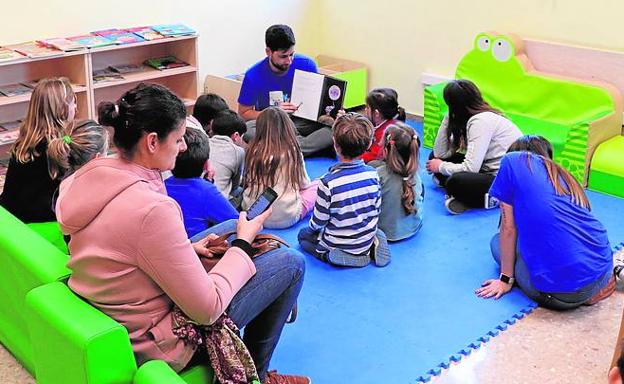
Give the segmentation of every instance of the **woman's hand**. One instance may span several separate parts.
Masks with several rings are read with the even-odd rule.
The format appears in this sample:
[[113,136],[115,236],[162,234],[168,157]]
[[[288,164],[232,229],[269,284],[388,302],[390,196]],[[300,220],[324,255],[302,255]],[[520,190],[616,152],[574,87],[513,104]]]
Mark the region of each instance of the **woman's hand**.
[[251,220],[247,220],[247,212],[243,211],[240,214],[237,225],[237,238],[244,240],[251,244],[256,236],[263,228],[263,224],[266,219],[270,216],[272,212],[272,208],[269,208],[263,213]]
[[480,297],[485,298],[489,298],[493,297],[496,299],[498,299],[505,294],[511,290],[513,284],[506,283],[498,279],[489,279],[483,283],[481,288],[478,289],[474,292]]
[[433,159],[427,161],[426,164],[426,168],[429,173],[440,173],[439,169],[441,164],[443,161],[442,160],[437,158],[433,158]]
[[218,235],[214,234],[210,233],[212,234],[209,234],[204,238],[194,243],[192,243],[192,245],[196,253],[200,256],[208,257],[212,257],[213,255],[206,247],[206,246],[210,241],[219,237]]

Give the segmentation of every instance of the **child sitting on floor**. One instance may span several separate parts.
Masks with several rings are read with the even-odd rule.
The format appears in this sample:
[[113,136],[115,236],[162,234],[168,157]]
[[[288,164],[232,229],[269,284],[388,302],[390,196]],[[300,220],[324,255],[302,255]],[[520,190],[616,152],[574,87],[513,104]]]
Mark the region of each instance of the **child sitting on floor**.
[[377,226],[381,203],[381,195],[378,175],[374,168],[365,165],[361,157],[371,143],[373,127],[370,121],[364,116],[354,113],[348,113],[337,118],[333,128],[334,147],[340,162],[330,168],[329,172],[322,177],[318,185],[318,195],[313,215],[307,228],[302,229],[298,236],[299,242],[305,251],[322,260],[339,266],[362,267],[368,265],[371,258],[377,266],[386,266],[391,259],[385,235]]
[[189,238],[213,225],[217,224],[229,219],[236,219],[239,215],[232,205],[223,197],[212,183],[202,178],[202,174],[207,167],[210,151],[209,140],[206,134],[199,130],[187,127],[184,137],[187,147],[186,151],[178,153],[175,165],[172,171],[173,176],[165,180],[165,184],[168,195],[178,202],[181,208],[186,231]]
[[239,188],[241,181],[243,166],[245,158],[245,151],[242,146],[242,135],[246,132],[247,128],[244,120],[235,112],[229,109],[218,112],[212,122],[212,129],[213,135],[210,140],[211,164],[214,170],[214,184],[224,197],[229,198],[235,198],[240,195]]
[[272,215],[263,223],[266,228],[286,228],[292,226],[304,217],[313,208],[316,197],[316,190],[317,182],[311,182],[307,174],[302,153],[296,137],[294,124],[288,115],[278,107],[269,107],[261,112],[256,121],[256,133],[247,150],[245,162],[244,188],[242,207],[246,211],[264,191],[268,187],[272,187],[279,196],[272,205]]
[[212,93],[208,93],[198,97],[194,106],[192,116],[199,121],[206,133],[210,136],[212,136],[212,129],[211,127],[212,121],[218,112],[229,109],[225,100],[219,95]]
[[418,173],[419,151],[419,138],[411,127],[401,122],[397,122],[386,129],[383,139],[383,148],[381,152],[382,160],[372,161],[368,164],[376,169],[380,178],[382,198],[381,212],[379,218],[379,228],[383,230],[389,241],[398,241],[409,237],[418,232],[422,225],[424,192],[423,184]]
[[399,106],[397,93],[394,89],[386,88],[378,88],[372,90],[367,96],[365,101],[366,105],[366,114],[370,121],[375,125],[374,132],[374,136],[372,144],[362,156],[363,160],[367,163],[373,160],[379,159],[382,151],[382,138],[387,127],[399,121],[405,121],[406,117],[405,110]]

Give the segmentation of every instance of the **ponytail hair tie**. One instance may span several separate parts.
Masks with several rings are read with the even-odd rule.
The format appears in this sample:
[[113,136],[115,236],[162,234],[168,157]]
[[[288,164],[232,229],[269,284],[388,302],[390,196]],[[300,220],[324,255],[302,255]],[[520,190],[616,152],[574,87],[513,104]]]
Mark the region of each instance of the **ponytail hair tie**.
[[394,146],[395,145],[395,141],[393,140],[391,140],[389,141],[390,145]]
[[114,110],[117,115],[119,114],[119,106],[116,104],[114,104]]
[[70,136],[68,135],[64,135],[62,138],[65,143],[69,145],[70,144],[72,143],[72,140]]
[[409,181],[409,177],[403,177],[402,180],[405,181]]

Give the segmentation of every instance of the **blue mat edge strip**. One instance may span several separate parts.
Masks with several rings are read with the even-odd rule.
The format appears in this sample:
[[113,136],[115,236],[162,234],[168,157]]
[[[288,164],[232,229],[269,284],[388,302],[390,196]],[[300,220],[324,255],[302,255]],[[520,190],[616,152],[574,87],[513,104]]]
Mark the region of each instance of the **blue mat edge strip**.
[[[472,351],[478,349],[484,344],[491,340],[492,337],[496,337],[501,331],[507,330],[509,326],[515,324],[518,320],[522,319],[534,311],[534,309],[538,307],[538,303],[532,302],[514,314],[509,319],[505,320],[500,324],[496,326],[493,330],[489,331],[484,335],[480,337],[475,341],[470,343],[467,347],[452,355],[448,359],[443,361],[423,375],[419,376],[416,380],[416,382],[425,383],[430,381],[432,377],[440,375],[443,369],[448,369],[452,363],[460,362],[463,357],[470,355]],[[614,246],[614,253],[624,248],[624,242]]]

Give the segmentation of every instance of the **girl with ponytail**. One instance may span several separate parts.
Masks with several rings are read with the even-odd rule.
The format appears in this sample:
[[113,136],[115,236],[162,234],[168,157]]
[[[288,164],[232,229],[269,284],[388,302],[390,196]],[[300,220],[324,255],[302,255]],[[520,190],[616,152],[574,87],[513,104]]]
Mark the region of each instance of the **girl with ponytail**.
[[377,169],[380,178],[382,198],[381,210],[378,227],[384,231],[389,241],[398,241],[414,235],[421,228],[423,219],[423,210],[424,190],[423,185],[418,173],[419,149],[419,139],[413,129],[403,122],[397,122],[392,125],[388,126],[382,139],[381,159],[368,163]]
[[48,156],[51,164],[55,164],[65,177],[73,173],[90,160],[101,156],[105,156],[108,150],[108,134],[105,128],[91,120],[86,120],[79,123],[71,122],[65,130],[64,135],[51,140],[48,147]]
[[510,290],[515,282],[527,295],[543,306],[553,309],[569,309],[584,305],[591,305],[609,296],[616,289],[613,274],[613,257],[606,230],[590,211],[590,204],[582,187],[570,173],[552,160],[552,145],[542,136],[529,135],[516,140],[502,159],[500,169],[489,192],[490,196],[500,200],[501,216],[500,233],[496,234],[491,242],[492,253],[496,262],[500,265],[500,278],[485,281],[476,292],[478,296],[499,298]]
[[369,162],[380,158],[382,147],[382,141],[386,128],[397,122],[404,122],[406,118],[405,110],[399,106],[398,95],[394,89],[386,88],[377,88],[370,91],[366,98],[366,115],[375,127],[373,140],[369,149],[364,153],[362,157],[365,162]]

